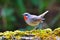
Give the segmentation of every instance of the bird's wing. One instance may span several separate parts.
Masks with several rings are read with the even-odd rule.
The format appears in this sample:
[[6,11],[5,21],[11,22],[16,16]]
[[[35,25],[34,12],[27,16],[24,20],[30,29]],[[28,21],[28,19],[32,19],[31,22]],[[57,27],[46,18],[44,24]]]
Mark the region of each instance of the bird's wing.
[[38,16],[39,19],[44,20],[45,20],[45,18],[41,16]]
[[33,15],[32,14],[30,19],[33,21],[37,21],[37,17],[39,16]]

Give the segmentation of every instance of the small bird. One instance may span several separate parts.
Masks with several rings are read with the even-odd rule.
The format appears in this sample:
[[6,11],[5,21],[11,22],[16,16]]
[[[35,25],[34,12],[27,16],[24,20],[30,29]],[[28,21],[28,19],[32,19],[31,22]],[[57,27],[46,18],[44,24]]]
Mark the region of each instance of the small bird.
[[44,13],[37,16],[38,15],[32,15],[28,13],[24,13],[23,16],[26,23],[31,26],[36,26],[40,24],[41,22],[42,24],[44,19],[45,20],[44,16],[45,16],[46,13],[47,15],[48,11],[47,11],[45,12]]

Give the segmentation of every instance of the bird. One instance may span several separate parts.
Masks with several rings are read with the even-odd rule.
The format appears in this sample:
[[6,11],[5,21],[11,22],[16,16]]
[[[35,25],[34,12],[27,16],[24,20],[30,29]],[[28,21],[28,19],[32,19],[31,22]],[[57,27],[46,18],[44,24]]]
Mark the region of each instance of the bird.
[[43,13],[37,16],[38,15],[33,15],[27,12],[23,14],[24,19],[27,24],[31,26],[34,26],[36,30],[37,27],[35,27],[41,23],[43,23],[44,19],[45,21],[44,15],[45,17],[45,13],[46,15],[49,11],[48,10]]

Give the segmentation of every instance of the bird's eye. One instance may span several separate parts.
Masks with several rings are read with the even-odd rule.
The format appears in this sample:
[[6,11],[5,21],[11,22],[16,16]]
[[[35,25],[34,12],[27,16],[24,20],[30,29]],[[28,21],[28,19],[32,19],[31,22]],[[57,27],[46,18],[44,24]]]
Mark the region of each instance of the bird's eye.
[[28,14],[25,14],[25,16],[28,16]]

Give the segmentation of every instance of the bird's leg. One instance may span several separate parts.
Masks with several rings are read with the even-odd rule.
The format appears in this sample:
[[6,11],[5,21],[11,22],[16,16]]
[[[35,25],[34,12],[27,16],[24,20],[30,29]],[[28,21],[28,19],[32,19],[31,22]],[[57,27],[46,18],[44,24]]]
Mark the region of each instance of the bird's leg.
[[38,29],[42,29],[43,25],[43,23],[39,23],[38,28]]
[[33,30],[37,30],[38,29],[38,25],[34,27]]
[[37,30],[38,29],[38,25],[34,27],[33,30]]
[[42,29],[43,25],[43,23],[39,23],[39,25],[35,26],[33,30]]

